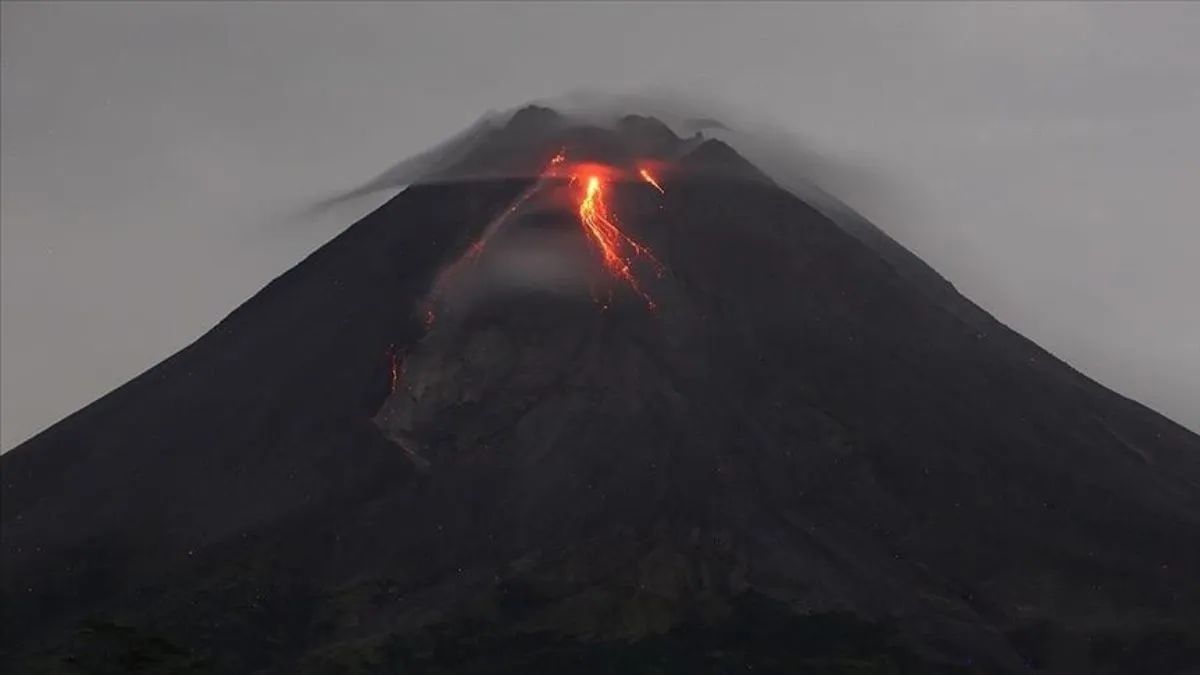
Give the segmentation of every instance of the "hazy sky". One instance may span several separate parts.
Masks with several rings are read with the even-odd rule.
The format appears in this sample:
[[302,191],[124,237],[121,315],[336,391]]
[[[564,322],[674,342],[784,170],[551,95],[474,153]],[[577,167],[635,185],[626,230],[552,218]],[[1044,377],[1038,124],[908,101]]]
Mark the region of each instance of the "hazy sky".
[[356,211],[301,216],[307,204],[370,178],[393,163],[456,132],[484,112],[585,87],[622,91],[662,86],[717,99],[793,133],[874,179],[848,182],[840,196],[920,255],[996,316],[1103,383],[1200,430],[1200,218],[1200,3],[1148,4],[953,3],[852,5],[707,3],[466,5],[173,2],[4,4],[0,6],[0,448],[7,449],[186,345],[275,276],[353,221]]

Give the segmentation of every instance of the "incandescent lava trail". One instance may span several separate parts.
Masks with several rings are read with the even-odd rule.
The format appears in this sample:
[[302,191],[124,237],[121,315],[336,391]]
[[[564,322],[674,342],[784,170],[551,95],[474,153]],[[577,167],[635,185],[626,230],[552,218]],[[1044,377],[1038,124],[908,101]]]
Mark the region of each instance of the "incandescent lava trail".
[[655,309],[655,303],[640,287],[632,269],[635,257],[646,257],[661,273],[661,266],[646,248],[622,232],[616,224],[616,218],[607,204],[605,197],[605,185],[598,173],[592,173],[584,178],[584,191],[578,206],[579,218],[586,235],[599,252],[604,266],[610,273],[626,282],[646,303],[651,310]]
[[422,305],[423,320],[426,330],[431,329],[436,319],[436,306],[450,280],[455,277],[463,266],[473,263],[478,259],[493,236],[507,223],[509,218],[528,200],[543,188],[546,180],[557,176],[555,169],[565,161],[565,151],[561,150],[552,157],[536,182],[525,189],[496,217],[486,225],[479,239],[470,244],[466,252],[438,274],[428,298]]
[[[462,267],[477,260],[493,236],[504,227],[521,205],[545,188],[550,181],[566,180],[573,190],[579,222],[590,245],[595,248],[606,271],[624,282],[654,311],[656,304],[644,290],[635,275],[634,265],[640,258],[650,265],[658,276],[662,276],[664,267],[646,247],[628,235],[619,227],[617,217],[608,202],[608,187],[613,176],[623,179],[628,175],[610,166],[592,163],[568,163],[564,148],[550,158],[537,181],[521,193],[502,213],[486,226],[480,238],[457,260],[440,273],[423,308],[426,329],[431,328],[435,318],[435,307],[447,284]],[[637,175],[661,193],[666,193],[647,168],[640,168]]]
[[662,187],[648,170],[644,168],[639,170],[639,175],[648,183],[661,193],[665,195],[665,191]]

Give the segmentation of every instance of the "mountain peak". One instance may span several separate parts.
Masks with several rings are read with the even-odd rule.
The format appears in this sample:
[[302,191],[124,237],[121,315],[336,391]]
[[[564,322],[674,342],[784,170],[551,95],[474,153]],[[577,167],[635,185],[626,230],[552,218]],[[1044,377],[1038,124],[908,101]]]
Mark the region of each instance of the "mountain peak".
[[616,130],[625,137],[633,148],[640,154],[651,156],[665,156],[672,152],[679,144],[680,140],[667,125],[653,117],[629,114],[619,119],[616,125]]
[[509,120],[506,126],[507,131],[523,134],[532,132],[545,133],[553,131],[565,123],[566,119],[563,115],[551,108],[534,104],[529,104],[517,110]]
[[747,180],[755,182],[774,183],[771,179],[728,144],[718,139],[709,138],[702,140],[679,160],[679,165],[689,169],[730,179]]

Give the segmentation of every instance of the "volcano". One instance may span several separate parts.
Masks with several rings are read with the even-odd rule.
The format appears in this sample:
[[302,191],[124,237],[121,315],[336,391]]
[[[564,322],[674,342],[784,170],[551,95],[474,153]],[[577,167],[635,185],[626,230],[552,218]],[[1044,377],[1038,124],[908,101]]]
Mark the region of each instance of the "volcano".
[[602,125],[534,106],[487,118],[443,146],[380,176],[369,188],[407,187],[255,295],[192,345],[2,457],[4,662],[7,672],[102,673],[1195,673],[1200,659],[1200,438],[1154,412],[1103,388],[999,323],[876,227],[830,197],[817,204],[782,188],[728,145],[701,132],[682,138],[657,119],[633,115]]

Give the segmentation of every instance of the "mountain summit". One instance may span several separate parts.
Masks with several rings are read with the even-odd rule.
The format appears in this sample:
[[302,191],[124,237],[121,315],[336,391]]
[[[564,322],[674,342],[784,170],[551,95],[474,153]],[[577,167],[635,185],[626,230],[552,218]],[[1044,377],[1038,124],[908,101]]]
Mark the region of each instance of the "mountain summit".
[[369,188],[408,187],[262,290],[195,343],[3,457],[4,662],[32,672],[311,673],[747,672],[766,673],[1183,673],[1200,662],[1200,437],[1101,387],[993,319],[883,233],[831,198],[814,205],[783,189],[728,145],[701,133],[682,138],[655,118],[631,115],[605,125],[530,106],[506,118],[491,115],[440,148],[379,177]]

